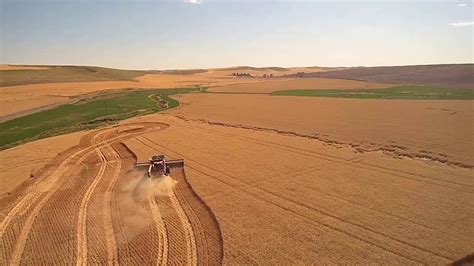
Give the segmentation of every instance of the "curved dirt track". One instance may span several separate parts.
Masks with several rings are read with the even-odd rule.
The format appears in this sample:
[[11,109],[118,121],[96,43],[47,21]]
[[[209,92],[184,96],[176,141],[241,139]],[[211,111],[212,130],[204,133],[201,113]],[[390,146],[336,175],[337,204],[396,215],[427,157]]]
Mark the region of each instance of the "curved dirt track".
[[221,264],[223,255],[221,235],[219,227],[213,215],[202,200],[196,195],[187,181],[183,168],[172,168],[170,178],[148,179],[142,170],[132,169],[137,157],[121,142],[149,132],[164,129],[168,125],[157,123],[132,123],[94,131],[84,136],[78,145],[61,153],[41,171],[41,176],[30,186],[24,189],[16,199],[9,202],[2,202],[0,233],[2,245],[0,264],[60,264],[64,265],[107,264],[193,264]]

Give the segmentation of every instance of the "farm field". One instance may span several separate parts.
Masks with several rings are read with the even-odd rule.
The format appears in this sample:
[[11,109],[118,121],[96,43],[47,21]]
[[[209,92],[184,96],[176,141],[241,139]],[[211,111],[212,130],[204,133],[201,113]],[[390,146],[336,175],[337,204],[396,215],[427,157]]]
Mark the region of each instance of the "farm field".
[[[55,156],[37,176],[38,180],[23,189],[24,197],[1,197],[2,221],[0,225],[0,235],[2,242],[1,262],[12,264],[144,264],[196,264],[198,260],[204,264],[218,264],[222,259],[222,241],[219,227],[213,215],[187,182],[183,168],[172,168],[171,177],[149,180],[144,173],[132,169],[137,157],[122,143],[127,139],[152,131],[166,129],[168,125],[159,123],[133,123],[128,125],[110,127],[83,135],[75,146],[66,150]],[[38,150],[37,155],[42,156]]]
[[[0,150],[29,141],[37,139],[85,129],[89,129],[108,124],[134,116],[147,114],[160,111],[178,106],[178,102],[176,100],[169,98],[169,95],[180,93],[196,92],[200,89],[192,88],[182,88],[178,89],[171,89],[122,92],[113,94],[101,95],[89,98],[82,99],[76,103],[64,105],[52,109],[20,117],[0,124]],[[42,123],[36,123],[36,121],[45,121]]]
[[378,152],[360,153],[348,145],[337,147],[314,139],[289,135],[285,133],[255,129],[247,129],[198,121],[192,121],[159,114],[136,119],[147,121],[163,121],[171,125],[167,130],[151,132],[125,142],[139,157],[145,158],[157,150],[175,157],[184,158],[186,163],[186,172],[192,186],[214,212],[221,228],[224,246],[224,263],[233,264],[275,263],[294,264],[315,261],[323,263],[362,263],[416,264],[421,263],[444,264],[470,253],[473,243],[474,229],[472,225],[474,210],[471,203],[473,182],[471,169],[412,159],[396,159]]
[[[70,134],[53,137],[40,140],[28,143],[5,150],[0,152],[0,178],[0,199],[19,196],[15,192],[29,185],[29,181],[35,181],[34,177],[38,175],[45,166],[49,163],[60,153],[78,144],[80,139],[86,132],[82,131]],[[38,152],[30,152],[32,151],[40,151]]]
[[[78,71],[69,71],[69,82],[59,82],[66,77],[55,75],[43,79],[41,83],[16,85],[12,86],[0,86],[0,121],[8,119],[29,111],[51,105],[71,102],[84,95],[123,89],[155,89],[196,86],[211,87],[235,84],[250,84],[268,81],[260,77],[264,74],[276,72],[275,70],[254,68],[250,70],[246,67],[237,67],[235,68],[211,69],[203,71],[188,70],[174,71],[154,71],[157,73],[140,72],[140,76],[132,78],[130,72],[126,75],[128,79],[116,80],[111,80],[108,71],[122,73],[121,70],[111,69],[107,71],[90,72]],[[26,67],[1,65],[4,70],[0,69],[0,78],[15,70],[7,70],[12,68],[17,69],[19,68],[29,76],[39,71],[36,67],[27,71]],[[292,74],[304,70],[308,73],[327,70],[330,68],[293,68],[277,71],[279,75]],[[238,78],[230,75],[236,72],[249,72],[261,78]],[[56,71],[51,73],[58,74]],[[313,86],[310,88],[319,88]]]
[[[1,264],[232,264],[310,264],[316,261],[322,264],[448,264],[472,253],[474,234],[473,176],[472,111],[471,89],[439,89],[393,84],[322,78],[284,78],[285,74],[303,69],[238,67],[222,69],[171,70],[144,75],[132,81],[112,81],[49,83],[1,87],[0,92],[9,95],[12,106],[17,96],[23,111],[5,110],[7,116],[18,116],[0,124],[5,145],[20,144],[0,151],[0,239],[2,243]],[[171,168],[171,176],[147,179],[145,169],[133,167],[157,154],[163,154],[170,159],[184,159],[184,167]],[[283,75],[273,79],[229,77],[235,71],[252,71],[253,76],[269,72]],[[52,109],[40,110],[47,99],[64,99],[53,103]],[[371,99],[349,99],[360,93],[376,95]],[[187,93],[202,92],[198,86],[208,87],[209,93]],[[333,97],[310,97],[315,93]],[[191,89],[174,89],[184,84]],[[464,100],[449,99],[453,94]],[[167,101],[167,107],[160,105],[160,100]],[[314,67],[313,71],[330,71]],[[16,141],[32,141],[23,145]]]
[[460,88],[474,88],[474,64],[449,64],[427,65],[398,66],[372,67],[359,67],[339,69],[325,73],[306,73],[301,76],[308,78],[329,78],[355,80],[401,84],[422,85],[429,85],[437,87]]
[[[77,145],[62,152],[31,180],[2,199],[2,238],[5,248],[2,259],[11,262],[74,263],[88,261],[129,263],[180,262],[206,261],[210,263],[238,264],[273,263],[309,263],[316,260],[323,263],[362,263],[417,264],[422,263],[445,264],[469,254],[474,239],[472,195],[472,169],[428,161],[394,157],[380,152],[360,152],[350,145],[332,144],[316,139],[276,131],[197,121],[175,117],[179,110],[129,119],[116,126],[81,133],[68,141]],[[155,153],[163,153],[172,158],[184,158],[185,169],[172,169],[171,176],[177,183],[165,181],[150,184],[142,172],[132,171],[134,161],[143,161]],[[55,228],[61,228],[60,234],[54,232],[54,238],[44,237]],[[19,153],[34,142],[13,148]],[[11,195],[26,193],[26,197],[15,198]],[[31,156],[42,157],[41,152],[32,152]],[[11,153],[10,149],[2,151],[0,155]],[[51,220],[52,216],[69,218]],[[7,163],[14,158],[5,156]],[[65,134],[54,138],[68,138]]]
[[326,97],[333,98],[346,98],[369,99],[417,99],[421,100],[428,99],[435,100],[440,99],[469,100],[474,100],[474,89],[465,89],[459,88],[455,89],[451,88],[442,88],[419,86],[401,86],[382,89],[335,89],[299,90],[285,90],[272,92],[271,95],[286,96]]
[[44,67],[25,65],[26,66],[16,65],[12,65],[0,64],[0,71],[17,70],[43,70],[48,69],[48,67]]
[[376,100],[347,99],[257,95],[205,94],[201,95],[181,95],[177,98],[182,104],[182,108],[175,110],[173,114],[184,118],[231,125],[238,127],[261,128],[297,135],[303,135],[330,143],[348,144],[361,151],[379,151],[401,156],[439,161],[471,168],[474,166],[472,137],[474,116],[472,101],[456,100]]
[[0,58],[0,265],[180,265],[199,266],[232,265],[474,265],[474,120],[473,1],[285,1],[275,0],[79,1],[0,0],[1,25]]
[[39,66],[31,68],[23,67],[17,67],[13,66],[8,68],[2,69],[0,67],[0,87],[9,86],[31,84],[65,82],[81,82],[117,80],[132,80],[137,77],[150,73],[146,71],[126,70],[87,66],[80,67],[76,66]]
[[383,83],[367,82],[347,80],[337,79],[313,78],[304,79],[286,78],[280,78],[282,79],[267,80],[258,83],[242,84],[235,84],[210,87],[209,92],[224,92],[247,93],[269,93],[284,90],[302,90],[325,89],[365,89],[386,88],[393,87],[396,85]]

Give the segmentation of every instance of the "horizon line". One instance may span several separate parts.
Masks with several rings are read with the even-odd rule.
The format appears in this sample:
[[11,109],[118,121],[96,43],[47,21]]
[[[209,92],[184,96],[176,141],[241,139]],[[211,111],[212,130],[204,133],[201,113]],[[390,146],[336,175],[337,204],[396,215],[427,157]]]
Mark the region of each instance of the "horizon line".
[[[5,63],[0,63],[0,65],[14,66],[49,67],[94,67],[114,69],[120,70],[139,71],[161,71],[184,70],[205,70],[220,69],[243,68],[254,68],[258,69],[271,68],[281,68],[285,69],[298,68],[365,68],[388,67],[398,67],[421,66],[432,66],[455,65],[474,65],[474,60],[473,62],[453,63],[436,63],[420,64],[386,65],[377,65],[369,66],[365,65],[351,66],[319,66],[315,65],[311,66],[261,66],[243,65],[227,66],[223,67],[195,68],[180,68],[158,69],[139,69],[125,68],[115,67],[100,65],[85,65],[63,64],[27,64]],[[3,70],[6,71],[13,71],[11,70]]]

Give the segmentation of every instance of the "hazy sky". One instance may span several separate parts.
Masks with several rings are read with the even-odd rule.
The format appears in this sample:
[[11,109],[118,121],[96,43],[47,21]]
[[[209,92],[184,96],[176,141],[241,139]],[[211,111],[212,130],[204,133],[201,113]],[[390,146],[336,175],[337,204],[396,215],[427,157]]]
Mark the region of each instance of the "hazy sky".
[[202,68],[243,65],[262,66],[323,66],[390,65],[473,62],[473,1],[326,1],[219,1],[215,0],[123,1],[75,1],[67,0],[45,1],[1,0],[1,63],[20,64],[50,64],[95,65],[121,68],[142,69]]

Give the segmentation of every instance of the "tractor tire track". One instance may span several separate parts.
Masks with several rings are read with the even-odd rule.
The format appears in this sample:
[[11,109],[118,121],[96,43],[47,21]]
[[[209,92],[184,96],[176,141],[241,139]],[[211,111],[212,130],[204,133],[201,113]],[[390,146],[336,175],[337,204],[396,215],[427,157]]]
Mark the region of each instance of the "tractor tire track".
[[160,210],[164,223],[167,229],[168,235],[168,252],[167,259],[169,263],[177,265],[182,265],[189,264],[188,253],[188,240],[185,229],[181,223],[180,216],[171,200],[171,195],[156,196],[155,198],[157,205]]
[[[194,191],[186,179],[184,168],[177,168],[171,168],[171,176],[178,181],[177,185],[174,190],[174,196],[170,195],[170,201],[172,202],[173,208],[178,213],[183,225],[184,231],[187,240],[187,250],[194,254],[194,245],[197,246],[196,251],[197,262],[212,265],[221,263],[223,258],[223,243],[221,233],[217,220],[209,208],[205,203]],[[135,139],[149,149],[153,150],[148,143],[144,143],[141,139],[145,136],[140,136]],[[187,230],[188,221],[192,231]],[[187,253],[188,258],[192,258],[195,256]],[[160,209],[166,209],[162,204]],[[181,213],[180,206],[184,212],[185,213]],[[193,260],[189,261],[187,263],[193,263]],[[167,221],[172,219],[165,219]]]
[[[52,180],[56,182],[54,182],[48,191],[45,196],[43,196],[32,212],[29,215],[24,224],[20,234],[17,239],[16,243],[11,256],[11,260],[10,264],[16,265],[20,263],[21,257],[26,244],[27,239],[32,227],[35,220],[39,213],[42,208],[54,194],[59,188],[65,180],[61,180],[59,177],[68,169],[67,163],[74,157],[72,156],[67,158],[70,159],[63,163],[61,167],[59,167],[55,173],[55,179]],[[80,163],[88,154],[88,153],[79,160]]]
[[217,220],[209,208],[205,203],[195,192],[187,181],[184,169],[180,168],[172,169],[171,170],[171,175],[177,179],[179,185],[176,186],[175,193],[180,202],[181,206],[183,206],[184,210],[187,215],[195,234],[196,244],[198,246],[197,253],[199,263],[207,265],[215,265],[220,264],[223,258],[223,240]]
[[174,190],[169,197],[172,204],[173,208],[177,213],[185,234],[186,243],[187,265],[197,265],[197,259],[196,242],[193,229],[189,221],[176,196]]
[[[124,264],[187,264],[191,265],[204,264],[221,264],[223,253],[222,239],[219,228],[214,216],[201,200],[197,198],[189,184],[183,182],[167,197],[149,195],[148,199],[133,202],[131,207],[140,209],[149,225],[136,229],[133,216],[124,204],[122,192],[130,184],[128,179],[129,171],[136,159],[132,151],[121,142],[167,126],[159,123],[142,123],[143,128],[119,131],[122,127],[118,126],[88,133],[81,139],[79,144],[56,158],[63,157],[56,165],[50,165],[52,170],[47,176],[44,170],[37,180],[25,190],[24,196],[14,201],[0,224],[0,234],[4,247],[0,259],[11,264],[29,263],[50,264],[70,264],[83,265],[91,263]],[[178,176],[180,181],[185,180],[184,171],[181,167]],[[83,178],[85,174],[84,166],[87,170],[87,177]],[[58,228],[57,233],[50,233]]]
[[83,164],[91,157],[97,157],[94,151],[77,166],[68,166],[70,171],[63,177],[64,181],[61,186],[51,197],[38,214],[30,231],[28,237],[21,260],[21,264],[73,264],[76,257],[76,241],[75,237],[77,234],[78,207],[90,183],[92,178],[96,176],[99,170],[99,166]]
[[48,161],[54,158],[55,157],[47,157],[49,158],[44,158],[32,160],[30,160],[27,162],[23,162],[15,164],[10,164],[10,165],[6,167],[0,168],[0,173],[3,172],[7,171],[11,169],[17,168],[21,166],[30,165],[33,163],[40,163],[46,161]]
[[27,211],[25,209],[29,208],[30,206],[28,202],[36,201],[43,193],[42,188],[47,185],[54,187],[54,184],[59,178],[67,169],[65,169],[69,163],[71,161],[77,156],[86,151],[86,155],[82,156],[79,162],[80,162],[90,153],[92,149],[106,145],[99,143],[80,149],[71,155],[65,158],[59,166],[55,170],[50,177],[33,184],[28,194],[21,198],[18,203],[14,204],[14,206],[6,216],[0,225],[0,238],[2,237],[6,229],[12,220],[18,213]]
[[107,252],[108,256],[107,261],[109,265],[114,265],[118,263],[118,252],[112,220],[111,211],[111,198],[113,189],[122,169],[122,162],[120,159],[120,157],[112,146],[112,152],[117,160],[114,173],[110,182],[106,189],[104,194],[103,205],[103,209],[104,217],[103,221],[106,238]]
[[[141,179],[147,181],[141,176],[129,175],[128,168],[122,168],[121,176],[118,180],[112,192],[111,211],[112,223],[116,239],[118,258],[118,264],[128,264],[141,265],[156,264],[159,241],[159,233],[154,225],[153,211],[151,208],[146,195],[143,195],[141,190],[135,190],[139,187],[142,187]],[[130,167],[134,164],[129,160],[130,164],[125,164]]]
[[[107,158],[107,167],[104,176],[98,183],[91,195],[87,212],[87,238],[86,238],[88,247],[87,260],[89,263],[112,264],[117,264],[118,255],[116,241],[112,221],[110,208],[111,190],[122,170],[122,162],[121,157],[115,149],[116,143],[102,150],[103,156]],[[107,134],[107,138],[111,138],[113,134]]]
[[158,241],[159,241],[158,246],[158,252],[156,265],[167,265],[168,263],[169,242],[168,237],[168,233],[167,228],[164,222],[158,206],[157,206],[155,198],[150,194],[148,199],[150,206],[151,211],[154,219],[156,230],[159,236]]
[[77,238],[77,256],[76,265],[86,265],[87,263],[87,212],[92,194],[105,173],[105,170],[107,166],[106,159],[104,155],[100,149],[95,149],[96,152],[100,158],[102,162],[99,172],[92,183],[89,187],[84,196],[81,203],[79,210],[79,214]]
[[[79,145],[71,150],[71,154],[64,158],[57,168],[52,172],[50,176],[33,184],[26,196],[20,198],[18,202],[14,205],[0,225],[0,237],[4,243],[4,235],[7,229],[14,219],[18,217],[20,214],[27,213],[29,214],[25,221],[21,223],[21,230],[18,236],[15,235],[16,240],[10,258],[10,264],[19,264],[30,231],[41,209],[55,193],[59,187],[63,184],[64,180],[60,178],[68,169],[71,161],[82,153],[86,153],[75,164],[79,164],[96,148],[107,145],[107,143],[101,143],[88,145],[81,140]],[[108,143],[112,143],[138,135],[144,132],[136,132],[125,136],[121,136],[107,140]],[[92,134],[98,131],[88,134],[88,138],[93,138]],[[34,201],[39,203],[35,204],[27,204]],[[166,127],[168,125],[162,124],[159,125]],[[27,209],[34,208],[31,212]],[[42,191],[46,189],[46,193]]]

